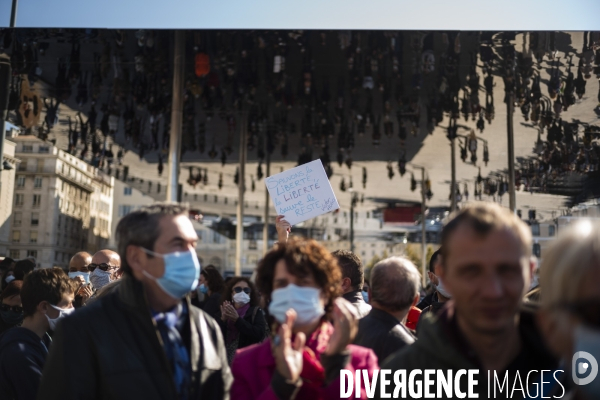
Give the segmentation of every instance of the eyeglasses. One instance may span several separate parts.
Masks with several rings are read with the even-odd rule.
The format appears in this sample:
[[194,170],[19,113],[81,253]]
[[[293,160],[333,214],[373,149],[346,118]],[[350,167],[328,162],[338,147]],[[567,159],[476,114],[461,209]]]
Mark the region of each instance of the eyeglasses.
[[23,313],[23,308],[20,306],[12,306],[5,304],[1,304],[0,307],[1,310],[4,311],[12,311],[18,313]]
[[104,263],[100,263],[102,264],[89,264],[88,269],[92,272],[97,268],[98,268],[103,271],[105,271],[112,270],[118,268],[115,266],[111,266],[110,264]]
[[250,294],[251,290],[250,288],[246,287],[245,288],[239,287],[234,287],[233,290],[236,293],[241,293],[242,291],[247,294]]
[[574,314],[580,318],[587,325],[593,328],[600,329],[600,301],[584,301],[572,303],[564,303],[559,305],[558,307],[566,310]]

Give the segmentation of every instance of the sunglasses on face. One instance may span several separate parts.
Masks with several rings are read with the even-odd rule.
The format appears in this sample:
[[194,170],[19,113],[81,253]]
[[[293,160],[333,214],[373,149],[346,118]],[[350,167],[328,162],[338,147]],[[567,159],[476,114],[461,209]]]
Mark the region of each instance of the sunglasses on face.
[[92,272],[97,268],[98,268],[103,271],[105,271],[112,270],[118,268],[115,266],[111,266],[110,264],[104,263],[100,263],[102,264],[90,264],[88,267],[88,269]]
[[233,290],[236,293],[241,293],[242,291],[247,294],[250,294],[251,290],[250,288],[246,287],[245,288],[239,287],[234,287]]
[[582,302],[570,303],[561,304],[560,307],[570,312],[580,318],[582,322],[592,328],[600,329],[600,301],[586,301]]
[[5,304],[1,304],[0,307],[1,310],[4,311],[12,311],[18,313],[23,313],[23,308],[20,306],[12,306]]

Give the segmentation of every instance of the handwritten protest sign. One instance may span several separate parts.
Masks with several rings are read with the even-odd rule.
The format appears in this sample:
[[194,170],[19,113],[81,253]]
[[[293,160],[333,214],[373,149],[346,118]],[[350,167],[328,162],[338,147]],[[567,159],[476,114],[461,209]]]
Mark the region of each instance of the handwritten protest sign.
[[265,182],[278,214],[285,216],[285,220],[292,225],[308,220],[315,217],[338,209],[339,205],[320,159],[310,162],[267,178]]

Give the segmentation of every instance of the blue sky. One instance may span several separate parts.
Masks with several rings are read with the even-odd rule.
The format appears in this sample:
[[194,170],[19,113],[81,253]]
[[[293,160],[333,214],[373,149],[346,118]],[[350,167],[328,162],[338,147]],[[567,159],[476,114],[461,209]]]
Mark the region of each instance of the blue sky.
[[[499,1],[461,0],[306,0],[299,1],[277,0],[97,0],[19,0],[17,27],[59,27],[130,28],[262,29],[446,29],[481,30],[600,30],[600,0],[573,0],[567,1],[547,0],[503,0]],[[0,0],[0,26],[8,26],[12,0]]]

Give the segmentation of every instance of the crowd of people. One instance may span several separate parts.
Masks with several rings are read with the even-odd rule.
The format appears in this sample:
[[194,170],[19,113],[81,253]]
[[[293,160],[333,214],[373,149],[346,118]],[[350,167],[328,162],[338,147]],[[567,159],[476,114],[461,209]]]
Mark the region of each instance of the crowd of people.
[[[493,203],[475,203],[454,214],[443,228],[441,246],[430,259],[428,274],[430,293],[423,291],[419,270],[406,257],[394,256],[380,261],[369,272],[370,280],[365,282],[365,269],[359,257],[345,249],[331,253],[316,241],[290,235],[291,227],[282,217],[277,218],[279,241],[260,261],[253,277],[224,278],[215,266],[200,267],[195,247],[198,240],[186,207],[178,204],[154,204],[126,215],[117,227],[118,252],[103,250],[91,255],[83,251],[73,256],[67,273],[59,268],[37,269],[34,261],[3,259],[0,321],[0,398],[5,399],[297,399],[340,399],[341,370],[359,371],[372,378],[380,368],[399,370],[479,370],[506,373],[510,382],[527,375],[527,382],[539,382],[540,372],[553,371],[560,379],[535,385],[535,397],[523,391],[524,398],[571,395],[573,399],[594,399],[600,396],[598,385],[576,386],[569,371],[574,352],[585,351],[599,358],[599,269],[600,228],[585,220],[575,225],[552,245],[539,270],[539,286],[533,278],[536,261],[532,256],[531,230],[515,215]],[[475,388],[480,397],[488,393],[487,382]],[[358,388],[360,398],[367,398],[366,387]],[[374,398],[385,397],[377,389]]]

